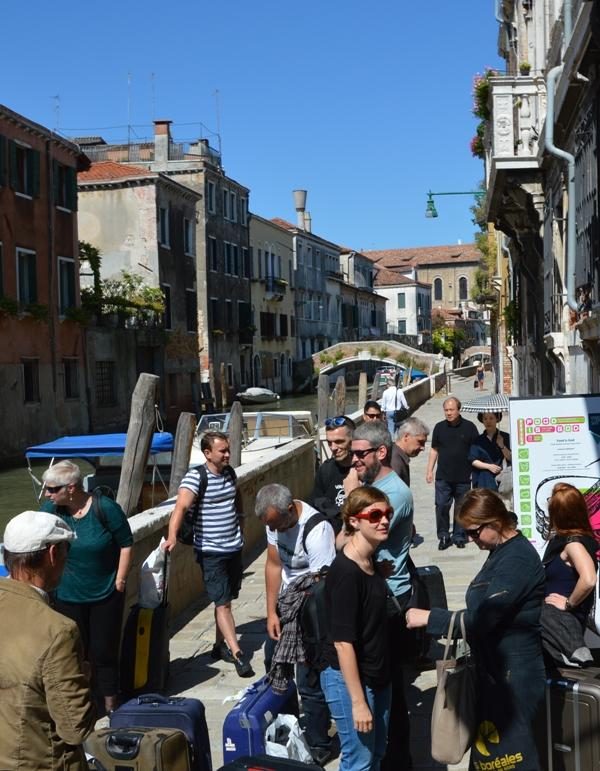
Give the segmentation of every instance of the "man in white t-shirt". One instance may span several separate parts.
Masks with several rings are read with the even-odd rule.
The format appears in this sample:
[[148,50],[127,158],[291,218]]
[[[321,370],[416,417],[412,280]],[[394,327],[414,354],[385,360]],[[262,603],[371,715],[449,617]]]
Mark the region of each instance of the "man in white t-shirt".
[[394,439],[395,431],[401,421],[395,421],[395,412],[404,408],[408,411],[409,407],[401,387],[397,387],[393,378],[388,379],[388,386],[383,392],[380,403],[382,411],[384,412],[388,429]]
[[[325,566],[329,566],[335,558],[335,535],[332,527],[318,511],[305,502],[293,498],[289,489],[282,484],[269,484],[260,489],[256,497],[255,514],[267,526],[267,559],[265,569],[268,638],[265,647],[265,661],[268,670],[275,645],[281,634],[281,625],[277,610],[277,602],[280,595],[293,580],[308,573],[317,573]],[[296,683],[301,698],[306,724],[306,734],[314,759],[322,765],[331,757],[331,741],[328,735],[330,713],[318,679],[311,677],[311,670],[306,664],[298,663],[296,667]]]

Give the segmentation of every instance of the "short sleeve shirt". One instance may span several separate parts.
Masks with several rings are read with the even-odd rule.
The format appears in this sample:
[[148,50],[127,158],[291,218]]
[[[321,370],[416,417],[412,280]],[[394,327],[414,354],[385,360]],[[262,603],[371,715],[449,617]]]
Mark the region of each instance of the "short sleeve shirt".
[[431,446],[438,454],[436,473],[437,480],[455,483],[468,483],[471,479],[472,465],[468,458],[471,445],[477,442],[479,435],[478,428],[470,421],[460,417],[458,423],[454,425],[445,420],[436,424],[433,430]]
[[403,594],[409,590],[411,585],[407,562],[411,541],[413,522],[413,499],[412,492],[394,471],[388,474],[374,482],[373,486],[377,488],[386,494],[394,511],[389,527],[388,538],[378,548],[375,554],[376,562],[386,561],[392,563],[392,572],[386,579],[390,592],[395,596]]

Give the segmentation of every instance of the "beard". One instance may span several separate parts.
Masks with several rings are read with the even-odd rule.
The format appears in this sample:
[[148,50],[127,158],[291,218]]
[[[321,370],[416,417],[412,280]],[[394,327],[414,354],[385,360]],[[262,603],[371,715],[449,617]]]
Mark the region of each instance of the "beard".
[[378,475],[380,471],[382,466],[380,461],[376,460],[372,466],[366,468],[362,475],[361,482],[365,485],[370,485],[374,482]]

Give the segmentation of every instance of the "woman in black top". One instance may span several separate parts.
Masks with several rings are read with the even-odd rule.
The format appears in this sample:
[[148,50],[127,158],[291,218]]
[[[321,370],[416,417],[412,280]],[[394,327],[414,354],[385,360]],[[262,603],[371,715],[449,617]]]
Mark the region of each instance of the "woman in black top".
[[[534,729],[543,712],[545,689],[545,673],[539,624],[544,594],[544,573],[541,562],[534,548],[516,528],[514,514],[507,510],[499,495],[491,490],[482,488],[469,491],[463,499],[459,517],[466,534],[480,549],[490,551],[487,560],[467,590],[464,616],[467,638],[476,665],[477,677],[477,721],[475,739],[471,752],[469,769],[503,768],[508,761],[521,771],[537,771],[544,766],[539,761]],[[430,634],[439,638],[447,633],[452,611],[435,608],[430,611],[410,608],[406,614],[407,626],[411,628],[426,627]]]
[[377,547],[387,539],[390,519],[393,511],[385,494],[373,487],[360,487],[350,493],[342,508],[344,526],[349,539],[332,564],[327,575],[325,592],[330,627],[324,657],[328,665],[321,675],[321,685],[336,725],[341,745],[340,771],[378,771],[386,746],[391,693],[389,655],[387,647],[386,582],[375,570],[372,557]]
[[583,639],[586,621],[593,601],[592,592],[596,585],[596,574],[597,566],[596,553],[598,546],[592,532],[585,498],[578,489],[568,483],[559,483],[554,486],[548,505],[551,536],[543,558],[546,577],[545,604],[542,613],[542,637],[547,663],[562,665],[572,663],[576,665],[591,663],[592,656]]
[[473,466],[472,479],[473,488],[482,487],[498,490],[497,478],[502,470],[503,461],[510,466],[512,459],[509,434],[498,429],[498,424],[502,418],[502,412],[484,412],[477,415],[478,420],[484,425],[484,430],[470,449],[469,456]]

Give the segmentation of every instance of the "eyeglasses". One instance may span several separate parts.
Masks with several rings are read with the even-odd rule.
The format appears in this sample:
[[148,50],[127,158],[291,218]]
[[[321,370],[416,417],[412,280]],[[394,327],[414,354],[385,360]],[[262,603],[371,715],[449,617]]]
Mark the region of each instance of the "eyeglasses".
[[350,425],[349,420],[346,416],[339,416],[337,417],[329,418],[325,419],[324,424],[326,428],[336,428]]
[[489,523],[485,523],[476,528],[468,529],[464,529],[465,534],[475,540],[479,539],[481,533],[483,529],[489,525]]
[[54,494],[58,492],[66,486],[67,485],[52,486],[46,485],[46,491],[51,494]]
[[358,519],[367,519],[371,524],[378,523],[385,516],[389,521],[395,511],[390,507],[384,509],[378,508],[371,508],[353,515],[351,515]]
[[370,448],[366,449],[360,449],[356,450],[352,449],[351,452],[352,456],[356,456],[360,460],[364,459],[369,453],[376,452],[377,448]]
[[373,419],[371,420],[380,419],[382,415],[382,413],[381,412],[378,412],[374,413],[364,413],[364,417],[368,419]]

